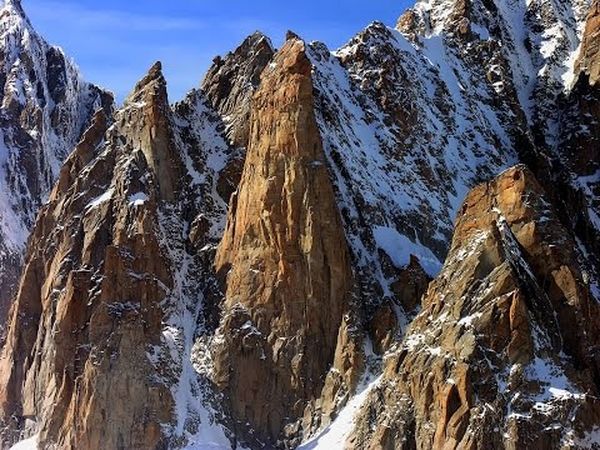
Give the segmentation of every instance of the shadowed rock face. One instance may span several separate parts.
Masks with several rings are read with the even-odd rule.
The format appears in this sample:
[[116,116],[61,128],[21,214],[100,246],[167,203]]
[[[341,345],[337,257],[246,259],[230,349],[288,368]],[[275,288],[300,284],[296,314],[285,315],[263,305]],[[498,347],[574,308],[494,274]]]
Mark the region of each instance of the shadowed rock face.
[[561,106],[563,119],[559,146],[561,167],[551,168],[552,172],[558,173],[552,177],[567,179],[567,183],[551,183],[546,188],[555,195],[557,204],[561,205],[581,241],[589,249],[588,258],[596,270],[595,279],[600,278],[600,86],[597,82],[600,72],[600,3],[595,2],[589,12],[583,36],[579,57],[575,67],[575,76],[574,85]]
[[170,121],[170,108],[167,97],[166,82],[162,73],[161,63],[157,62],[137,85],[134,91],[127,100],[128,104],[133,106],[130,115],[121,123],[126,127],[130,127],[134,131],[130,145],[134,148],[141,148],[149,165],[156,175],[159,185],[161,199],[168,201],[174,201],[181,188],[180,184],[183,173],[174,144]]
[[251,99],[253,94],[259,85],[262,72],[272,59],[275,52],[268,38],[259,31],[250,36],[234,51],[222,58],[217,56],[202,82],[202,89],[213,108],[224,118],[227,128],[227,134],[233,146],[245,148],[247,146],[250,129]]
[[314,115],[311,64],[306,55],[304,42],[292,36],[286,43],[263,74],[260,88],[254,97],[248,151],[241,184],[232,204],[224,237],[217,252],[216,269],[224,279],[226,290],[223,318],[218,332],[219,343],[214,350],[216,383],[227,396],[240,438],[273,445],[287,434],[292,435],[298,430],[288,429],[302,416],[306,403],[319,397],[326,375],[333,363],[342,317],[348,307],[347,299],[352,280],[347,247]]
[[[559,449],[564,442],[583,442],[600,420],[600,404],[598,400],[598,337],[594,331],[600,322],[600,313],[583,275],[574,241],[544,198],[544,192],[528,170],[519,166],[503,173],[498,178],[471,191],[458,218],[451,251],[441,273],[431,285],[423,301],[423,309],[410,326],[403,342],[387,361],[383,380],[361,411],[356,429],[349,442],[350,448],[433,448],[437,449],[516,448]],[[558,428],[550,427],[557,420],[568,425]]]
[[79,70],[64,54],[61,49],[49,45],[37,34],[18,1],[5,1],[0,10],[0,342],[4,333],[10,301],[16,292],[27,239],[41,204],[46,200],[60,169],[62,163],[79,140],[97,109],[103,109],[107,115],[111,114],[113,101],[110,94],[82,80]]
[[201,89],[211,106],[222,119],[225,133],[231,145],[237,149],[229,158],[220,178],[217,187],[219,193],[224,199],[229,200],[239,184],[244,164],[245,152],[249,139],[252,98],[259,85],[262,72],[272,59],[274,55],[274,50],[268,38],[259,31],[246,38],[238,48],[224,57],[217,57],[203,80]]

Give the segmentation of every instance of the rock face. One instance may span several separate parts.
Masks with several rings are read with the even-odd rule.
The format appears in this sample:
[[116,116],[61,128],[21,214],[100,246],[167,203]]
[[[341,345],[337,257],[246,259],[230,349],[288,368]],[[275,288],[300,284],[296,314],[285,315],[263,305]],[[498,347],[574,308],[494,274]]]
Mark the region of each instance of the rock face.
[[[600,316],[598,304],[591,294],[580,265],[577,245],[544,198],[544,192],[529,170],[520,166],[505,172],[491,182],[477,187],[468,196],[458,218],[451,251],[441,273],[431,285],[423,301],[423,309],[410,326],[402,344],[388,357],[382,382],[374,391],[358,416],[356,430],[347,445],[351,448],[462,448],[578,448],[585,445],[597,427],[600,416],[598,397],[598,338],[595,332]],[[565,426],[551,427],[557,420]]]
[[202,91],[212,107],[223,120],[225,128],[225,133],[231,145],[238,150],[230,157],[219,181],[218,188],[219,194],[228,201],[239,184],[244,164],[245,150],[248,145],[252,97],[259,85],[261,73],[274,57],[274,50],[268,38],[258,31],[250,36],[234,51],[229,53],[224,57],[217,57],[213,62],[202,83]]
[[202,89],[213,108],[226,120],[227,134],[233,146],[245,148],[248,144],[252,95],[259,86],[261,74],[265,68],[271,61],[274,55],[274,50],[268,38],[259,31],[250,36],[234,51],[223,57],[217,57],[213,62],[202,83]]
[[33,225],[41,203],[46,200],[63,162],[89,124],[96,109],[103,108],[107,115],[111,113],[112,99],[109,94],[82,80],[78,70],[59,48],[48,45],[34,30],[19,1],[7,0],[0,10],[0,187],[0,336],[5,325],[10,299],[15,293],[27,237]]
[[343,314],[347,312],[352,278],[348,249],[325,159],[321,140],[314,113],[312,67],[303,41],[291,37],[273,60],[272,67],[264,72],[259,90],[254,97],[248,151],[241,182],[233,201],[224,237],[217,252],[216,270],[225,280],[226,292],[223,317],[218,331],[219,341],[215,348],[215,383],[228,397],[238,437],[269,445],[283,445],[280,441],[302,414],[307,403],[319,397],[326,375],[333,363]]
[[131,126],[134,130],[134,137],[139,139],[130,143],[131,147],[141,149],[152,171],[156,175],[161,198],[167,201],[174,201],[181,188],[180,184],[182,173],[181,162],[173,153],[173,137],[170,125],[168,112],[170,108],[167,98],[166,83],[162,74],[161,63],[156,63],[149,72],[137,85],[134,91],[127,100],[128,104],[141,107],[131,109],[130,115],[122,122],[125,126]]
[[600,4],[596,1],[590,10],[584,32],[573,85],[562,105],[563,119],[559,144],[558,169],[552,169],[562,175],[561,183],[554,182],[546,188],[554,192],[577,234],[587,251],[587,257],[596,272],[591,274],[594,285],[599,286],[600,274],[600,178],[600,148],[599,144],[600,130],[600,89],[597,83],[600,39],[598,28],[600,17]]
[[[599,443],[597,332],[600,270],[598,32],[598,4],[588,1],[421,0],[399,20],[395,30],[375,21],[334,53],[318,42],[306,43],[292,32],[278,53],[260,32],[249,37],[234,52],[215,60],[200,89],[171,107],[160,65],[154,65],[115,115],[103,93],[79,80],[71,64],[34,34],[18,2],[8,0],[2,14],[4,49],[2,129],[8,152],[0,183],[1,230],[22,247],[39,205],[56,178],[53,191],[35,223],[0,359],[0,433],[4,446],[35,434],[41,448],[323,448],[592,448]],[[3,251],[0,234],[0,261],[20,261],[18,250]]]
[[[31,239],[27,260],[10,321],[10,329],[0,363],[0,414],[5,443],[16,440],[21,430],[37,433],[39,445],[44,448],[162,448],[185,443],[188,437],[211,427],[209,411],[189,402],[192,390],[201,396],[201,382],[191,363],[191,346],[201,320],[202,291],[197,285],[202,256],[193,243],[209,243],[213,233],[222,234],[209,228],[201,236],[188,234],[200,217],[224,214],[225,203],[215,195],[216,178],[230,150],[212,125],[203,99],[193,92],[173,113],[168,103],[165,81],[157,63],[136,87],[112,123],[100,112],[64,166],[48,204],[43,207]],[[216,439],[228,442],[221,430],[215,431]],[[210,138],[210,148],[206,149],[205,139]]]

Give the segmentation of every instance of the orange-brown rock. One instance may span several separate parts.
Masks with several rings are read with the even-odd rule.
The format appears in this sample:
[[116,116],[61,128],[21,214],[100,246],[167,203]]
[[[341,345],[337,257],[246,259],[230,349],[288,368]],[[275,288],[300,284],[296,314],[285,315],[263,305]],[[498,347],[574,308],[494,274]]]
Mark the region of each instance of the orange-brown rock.
[[368,362],[363,349],[364,336],[356,327],[357,320],[350,315],[346,315],[339,330],[338,341],[332,368],[327,375],[325,382],[319,397],[309,403],[305,408],[302,423],[303,432],[305,437],[312,437],[320,430],[324,429],[334,421],[340,411],[350,399],[352,395],[356,394],[356,389],[365,373],[369,369],[367,366]]
[[[600,320],[600,311],[587,286],[575,242],[544,198],[544,192],[531,173],[523,166],[518,166],[471,191],[457,220],[451,251],[441,273],[432,283],[423,301],[423,309],[410,326],[402,343],[387,359],[383,380],[371,394],[358,417],[356,429],[347,443],[348,448],[395,449],[429,448],[438,449],[525,448],[553,449],[578,448],[600,424],[600,402],[598,396],[597,328]],[[553,428],[554,423],[569,424]]]
[[600,2],[595,0],[590,8],[583,36],[580,53],[576,65],[576,73],[582,72],[588,75],[590,84],[594,86],[600,78]]
[[298,435],[297,422],[302,416],[306,405],[320,396],[328,372],[333,365],[343,316],[348,308],[348,296],[352,281],[348,249],[327,168],[320,135],[315,121],[310,61],[306,55],[304,42],[291,36],[263,74],[260,87],[254,97],[248,151],[241,183],[229,215],[226,231],[217,253],[216,267],[225,282],[226,293],[218,343],[214,349],[216,383],[227,396],[237,432],[242,439],[277,446],[286,435]]
[[409,9],[403,13],[397,21],[396,28],[412,38],[413,40],[417,35],[421,34],[421,30],[419,28],[418,18],[413,9]]
[[397,316],[391,301],[386,301],[378,308],[369,323],[369,330],[375,352],[380,355],[384,354],[396,340],[398,329]]
[[38,220],[30,243],[27,261],[11,316],[8,337],[0,359],[0,418],[5,442],[15,441],[21,431],[38,433],[40,448],[82,449],[165,448],[164,427],[172,422],[173,399],[165,376],[150,360],[147,351],[160,344],[164,315],[162,302],[174,284],[170,260],[164,257],[159,232],[159,203],[171,201],[177,190],[180,163],[174,153],[170,135],[170,113],[160,66],[156,65],[138,86],[115,118],[116,122],[109,130],[105,116],[99,114],[63,168],[58,182]]
[[[445,26],[447,35],[450,36],[457,34],[465,36],[469,35],[471,31],[470,22],[470,18],[472,10],[472,0],[456,0],[446,5],[445,17],[446,21]],[[412,40],[414,40],[427,34],[429,28],[433,25],[428,18],[424,18],[421,13],[417,13],[415,8],[409,8],[401,15],[396,24],[396,29],[403,33]]]

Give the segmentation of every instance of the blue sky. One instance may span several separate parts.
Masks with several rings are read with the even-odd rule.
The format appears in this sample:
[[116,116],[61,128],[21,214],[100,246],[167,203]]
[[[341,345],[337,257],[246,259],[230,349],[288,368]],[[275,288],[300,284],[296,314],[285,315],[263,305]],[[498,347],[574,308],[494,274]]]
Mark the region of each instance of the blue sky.
[[307,0],[290,2],[271,0],[101,0],[22,0],[22,4],[37,30],[51,43],[59,45],[79,64],[86,79],[111,89],[121,101],[154,61],[161,59],[169,86],[171,100],[178,100],[191,88],[198,86],[213,58],[235,48],[248,35],[258,29],[271,37],[275,45],[280,45],[287,29],[291,29],[306,39],[323,41],[332,49],[337,48],[374,19],[393,26],[401,13],[411,4],[413,0]]

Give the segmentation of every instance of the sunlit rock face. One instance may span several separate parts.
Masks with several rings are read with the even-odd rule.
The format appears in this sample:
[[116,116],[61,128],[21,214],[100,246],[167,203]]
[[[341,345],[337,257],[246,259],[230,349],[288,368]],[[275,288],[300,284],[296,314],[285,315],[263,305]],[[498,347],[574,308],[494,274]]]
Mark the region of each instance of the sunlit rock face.
[[[215,380],[230,400],[233,415],[242,424],[248,422],[254,429],[254,439],[273,445],[282,439],[286,422],[292,424],[301,417],[307,402],[319,396],[326,375],[333,363],[343,314],[347,312],[352,275],[347,245],[324,155],[321,139],[315,118],[310,61],[306,55],[304,42],[292,37],[275,56],[271,67],[263,73],[260,88],[253,99],[249,144],[242,179],[233,203],[224,237],[217,252],[216,269],[225,278],[226,290],[224,318],[218,331],[222,342],[215,350]],[[258,390],[253,387],[265,379],[272,380],[267,387]]]
[[[12,215],[0,216],[2,230],[23,224],[19,251],[0,253],[11,261],[14,298],[0,358],[0,433],[5,447],[32,435],[42,448],[237,448],[326,449],[591,448],[598,443],[598,251],[598,5],[585,0],[551,1],[422,0],[404,14],[394,29],[374,21],[336,52],[289,32],[281,49],[275,50],[266,36],[255,32],[230,53],[215,59],[199,89],[170,106],[160,63],[153,66],[116,113],[105,93],[74,78],[74,68],[33,33],[18,2],[7,2],[1,19],[10,48],[4,85],[8,177],[2,178]],[[33,228],[26,255],[22,257],[29,228]]]
[[[597,398],[598,357],[596,328],[600,319],[598,304],[585,280],[584,271],[578,260],[577,244],[544,197],[545,193],[529,169],[519,166],[505,172],[494,180],[473,189],[467,198],[457,220],[452,246],[444,267],[423,298],[423,309],[411,324],[402,343],[388,355],[382,380],[372,393],[358,415],[357,425],[347,444],[351,448],[553,448],[583,448],[597,430],[600,408]],[[565,427],[551,427],[557,421],[564,423]]]

